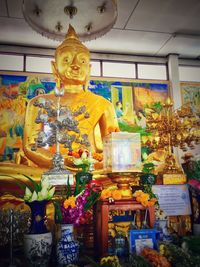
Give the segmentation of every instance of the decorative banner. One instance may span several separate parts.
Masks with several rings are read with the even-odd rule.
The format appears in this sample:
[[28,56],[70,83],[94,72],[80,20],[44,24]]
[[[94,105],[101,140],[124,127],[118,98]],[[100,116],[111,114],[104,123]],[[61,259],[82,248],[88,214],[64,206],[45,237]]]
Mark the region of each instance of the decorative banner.
[[159,199],[160,208],[169,216],[188,215],[192,214],[191,213],[190,197],[189,196],[188,185],[155,185],[152,187],[153,193],[157,195]]

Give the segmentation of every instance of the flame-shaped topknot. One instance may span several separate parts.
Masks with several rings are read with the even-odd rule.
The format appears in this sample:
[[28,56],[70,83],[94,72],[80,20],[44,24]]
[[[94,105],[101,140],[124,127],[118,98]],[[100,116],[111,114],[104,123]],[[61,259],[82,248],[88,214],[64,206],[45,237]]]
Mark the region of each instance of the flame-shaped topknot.
[[70,39],[74,39],[79,40],[79,39],[74,29],[70,23],[69,26],[67,34],[65,36],[65,40]]
[[58,46],[56,50],[58,51],[60,49],[66,46],[68,46],[81,47],[89,52],[88,48],[82,44],[79,38],[71,24],[69,24],[68,32],[67,33],[63,42]]

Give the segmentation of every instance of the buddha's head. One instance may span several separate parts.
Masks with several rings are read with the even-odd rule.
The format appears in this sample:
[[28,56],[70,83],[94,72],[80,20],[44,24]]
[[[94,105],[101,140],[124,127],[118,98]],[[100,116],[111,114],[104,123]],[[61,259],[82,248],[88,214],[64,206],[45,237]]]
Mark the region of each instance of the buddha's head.
[[70,25],[64,41],[57,47],[55,54],[55,62],[52,62],[53,73],[57,81],[59,80],[64,86],[71,85],[84,85],[86,84],[90,74],[90,55],[89,51],[80,41],[73,27]]

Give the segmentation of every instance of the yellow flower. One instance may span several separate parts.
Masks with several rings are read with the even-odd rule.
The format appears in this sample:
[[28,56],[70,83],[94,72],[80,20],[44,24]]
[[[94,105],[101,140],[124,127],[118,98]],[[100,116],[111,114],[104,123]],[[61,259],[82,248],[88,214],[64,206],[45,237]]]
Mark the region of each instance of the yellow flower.
[[149,205],[149,201],[148,200],[145,200],[141,201],[141,204],[145,207],[147,207]]
[[143,193],[141,197],[142,199],[142,201],[148,201],[149,199],[149,194],[145,193]]
[[75,201],[76,201],[76,197],[72,196],[69,197],[69,198],[65,200],[63,204],[64,208],[66,208],[67,209],[70,205],[72,209],[73,208],[76,206]]
[[144,192],[140,190],[136,191],[133,195],[136,199],[136,201],[140,203],[144,206],[147,207],[154,206],[157,201],[157,199],[155,198],[151,198],[150,200],[150,196],[149,194]]
[[138,196],[137,198],[136,196],[136,201],[139,202],[143,201],[142,200],[142,197]]
[[101,193],[101,199],[105,200],[106,199],[112,196],[112,191],[108,189],[103,189]]
[[112,192],[112,196],[114,200],[120,200],[122,197],[121,191],[116,189],[117,190],[113,190]]
[[165,249],[165,247],[162,243],[159,247],[159,253],[162,255],[164,255]]
[[119,263],[119,260],[117,256],[106,256],[108,257],[103,257],[100,262],[100,266],[101,265],[105,263]]

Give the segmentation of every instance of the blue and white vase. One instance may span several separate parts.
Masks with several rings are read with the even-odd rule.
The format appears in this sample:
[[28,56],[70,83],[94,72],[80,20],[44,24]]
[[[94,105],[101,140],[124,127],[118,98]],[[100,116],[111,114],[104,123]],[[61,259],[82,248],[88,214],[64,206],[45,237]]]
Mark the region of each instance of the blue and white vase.
[[24,237],[24,243],[23,241],[24,249],[24,253],[29,267],[47,267],[49,264],[51,254],[52,246],[52,235],[49,231],[48,233],[40,234],[25,234]]
[[45,200],[41,201],[37,201],[29,202],[25,203],[30,207],[31,211],[31,222],[28,233],[24,235],[24,243],[23,241],[24,248],[24,252],[28,265],[28,266],[37,267],[46,267],[48,266],[51,254],[52,246],[52,233],[48,231],[47,227],[46,226],[46,204],[49,202]]
[[58,267],[66,266],[68,264],[72,264],[77,262],[78,261],[79,249],[79,242],[74,240],[73,231],[73,224],[61,224],[61,236],[59,240],[58,241],[56,249],[57,261]]
[[159,220],[156,220],[156,223],[155,224],[158,231],[158,239],[162,241],[169,242],[167,241],[171,241],[171,235],[169,234],[168,227],[168,219],[163,219]]

